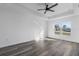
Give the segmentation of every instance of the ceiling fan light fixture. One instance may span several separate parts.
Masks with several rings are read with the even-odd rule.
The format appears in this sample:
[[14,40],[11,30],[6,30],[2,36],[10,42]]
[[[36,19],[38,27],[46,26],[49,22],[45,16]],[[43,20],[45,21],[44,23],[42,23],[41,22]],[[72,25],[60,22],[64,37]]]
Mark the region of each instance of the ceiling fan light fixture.
[[52,5],[49,7],[49,4],[45,3],[45,9],[38,9],[38,11],[40,11],[44,10],[44,13],[45,15],[47,11],[56,12],[53,10],[50,9],[58,5],[58,3],[54,3],[56,4]]

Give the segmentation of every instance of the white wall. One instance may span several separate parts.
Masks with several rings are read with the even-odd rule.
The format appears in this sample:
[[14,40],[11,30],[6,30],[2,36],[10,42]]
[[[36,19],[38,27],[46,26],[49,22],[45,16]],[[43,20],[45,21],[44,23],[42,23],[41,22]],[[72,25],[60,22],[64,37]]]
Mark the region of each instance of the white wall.
[[[48,37],[50,37],[60,39],[74,42],[78,42],[79,44],[79,15],[75,15],[73,16],[67,17],[60,19],[54,19],[56,20],[52,19],[52,20],[48,22]],[[54,25],[58,22],[62,22],[65,21],[66,22],[67,21],[71,22],[71,35],[70,36],[62,35],[56,35],[54,32]]]
[[41,35],[44,33],[41,33],[42,32],[44,32],[46,27],[46,25],[45,27],[46,23],[44,19],[46,18],[42,18],[38,16],[33,14],[27,9],[25,9],[19,6],[16,5],[18,4],[0,4],[0,47],[3,47],[11,45],[20,43],[30,41],[36,39],[37,35],[39,38],[40,34],[40,33],[42,34]]

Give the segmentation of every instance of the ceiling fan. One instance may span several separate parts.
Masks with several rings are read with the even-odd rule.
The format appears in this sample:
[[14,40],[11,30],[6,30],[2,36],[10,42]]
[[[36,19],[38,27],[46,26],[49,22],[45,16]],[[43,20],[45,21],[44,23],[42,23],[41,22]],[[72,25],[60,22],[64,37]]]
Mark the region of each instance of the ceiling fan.
[[45,10],[44,14],[46,14],[47,11],[56,12],[53,10],[50,9],[58,5],[58,3],[56,3],[53,5],[49,7],[49,6],[46,2],[45,4],[45,8],[43,9],[38,9],[38,11]]

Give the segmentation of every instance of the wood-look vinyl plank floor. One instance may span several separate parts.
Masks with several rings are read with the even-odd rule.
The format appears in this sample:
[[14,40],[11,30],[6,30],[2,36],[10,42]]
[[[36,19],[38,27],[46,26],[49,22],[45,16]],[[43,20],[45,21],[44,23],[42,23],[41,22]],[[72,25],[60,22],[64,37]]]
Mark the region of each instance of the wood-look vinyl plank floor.
[[79,56],[79,43],[65,41],[63,40],[55,40],[57,39],[54,40],[50,39],[52,40],[47,40],[36,42],[37,41],[32,41],[23,43],[10,46],[2,48],[0,48],[0,56]]

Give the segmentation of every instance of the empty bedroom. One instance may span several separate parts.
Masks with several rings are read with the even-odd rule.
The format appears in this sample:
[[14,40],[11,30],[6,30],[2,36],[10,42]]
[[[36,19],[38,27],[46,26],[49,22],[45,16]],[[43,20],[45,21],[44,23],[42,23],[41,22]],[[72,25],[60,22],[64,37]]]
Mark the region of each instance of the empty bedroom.
[[0,3],[0,56],[79,56],[79,3]]

